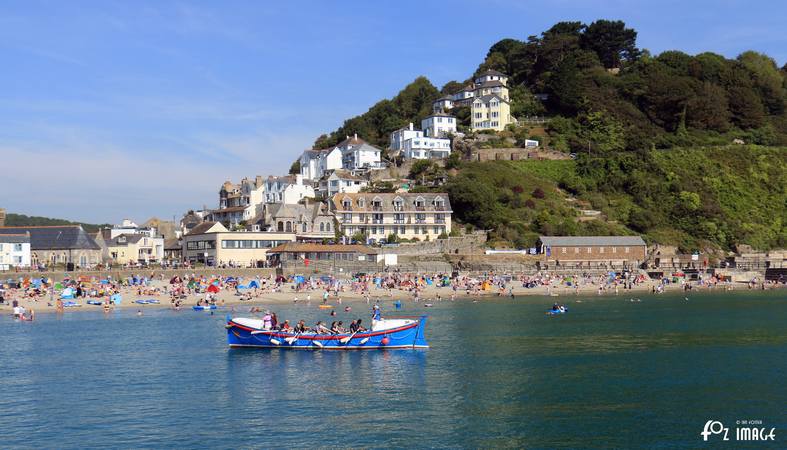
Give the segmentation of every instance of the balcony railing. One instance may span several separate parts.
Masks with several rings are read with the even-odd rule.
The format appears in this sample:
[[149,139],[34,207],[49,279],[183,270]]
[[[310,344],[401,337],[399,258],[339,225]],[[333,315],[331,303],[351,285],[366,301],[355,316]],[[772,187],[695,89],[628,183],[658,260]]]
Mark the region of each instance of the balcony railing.
[[435,223],[440,224],[445,224],[447,220],[443,219],[436,218],[434,221]]
[[372,205],[372,210],[375,211],[381,211],[383,210],[382,205]]
[[425,224],[426,222],[426,220],[424,219],[415,219],[415,223],[418,224]]
[[374,224],[384,224],[383,219],[373,219],[372,222]]
[[421,205],[416,205],[415,207],[416,211],[426,211],[425,206]]

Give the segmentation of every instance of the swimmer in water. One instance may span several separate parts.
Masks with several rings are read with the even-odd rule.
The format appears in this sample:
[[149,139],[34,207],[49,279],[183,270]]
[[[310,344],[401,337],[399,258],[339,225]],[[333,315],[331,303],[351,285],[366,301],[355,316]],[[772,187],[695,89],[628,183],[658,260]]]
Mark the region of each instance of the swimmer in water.
[[137,316],[142,316],[143,314],[142,310],[138,310],[137,312]]

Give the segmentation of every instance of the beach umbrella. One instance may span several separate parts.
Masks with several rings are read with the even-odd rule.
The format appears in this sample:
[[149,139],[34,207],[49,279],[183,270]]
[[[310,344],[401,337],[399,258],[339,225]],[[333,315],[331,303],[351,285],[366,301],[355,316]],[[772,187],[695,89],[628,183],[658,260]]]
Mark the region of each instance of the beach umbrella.
[[212,284],[207,288],[207,292],[214,293],[218,293],[219,291],[219,289],[217,285],[216,284]]

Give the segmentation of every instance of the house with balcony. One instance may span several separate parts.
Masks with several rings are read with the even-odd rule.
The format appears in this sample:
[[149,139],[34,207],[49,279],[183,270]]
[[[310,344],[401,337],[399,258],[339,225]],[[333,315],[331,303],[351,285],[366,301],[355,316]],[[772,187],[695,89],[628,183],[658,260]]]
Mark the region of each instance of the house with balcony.
[[332,197],[329,205],[339,224],[340,230],[347,237],[359,233],[364,234],[368,239],[377,240],[383,239],[392,234],[404,239],[432,240],[451,231],[451,209],[448,194],[444,193],[360,193],[356,194],[337,194]]
[[219,208],[210,211],[205,220],[220,222],[230,228],[235,228],[241,226],[245,222],[253,218],[261,204],[265,201],[266,195],[266,185],[261,176],[257,176],[253,179],[243,178],[240,183],[235,184],[230,181],[225,181],[222,185],[219,192]]
[[[400,152],[405,159],[418,159],[445,158],[449,156],[451,151],[451,143],[449,139],[431,137],[427,137],[423,131],[414,129],[413,125],[411,122],[407,127],[393,132],[390,139],[391,145],[391,150]],[[433,133],[438,129],[447,132],[453,125],[453,131],[456,132],[456,120],[451,116],[441,113],[431,115],[422,121],[422,125],[430,126],[429,130]],[[452,123],[448,122],[449,117]],[[436,128],[439,123],[440,128]]]
[[510,114],[510,103],[508,85],[508,76],[495,70],[488,70],[475,77],[474,92],[471,108],[471,130],[476,131],[486,130],[503,131],[508,124],[517,122]]
[[442,138],[451,135],[455,135],[457,132],[457,119],[453,116],[442,112],[438,112],[428,116],[421,121],[421,127],[426,137],[435,138]]

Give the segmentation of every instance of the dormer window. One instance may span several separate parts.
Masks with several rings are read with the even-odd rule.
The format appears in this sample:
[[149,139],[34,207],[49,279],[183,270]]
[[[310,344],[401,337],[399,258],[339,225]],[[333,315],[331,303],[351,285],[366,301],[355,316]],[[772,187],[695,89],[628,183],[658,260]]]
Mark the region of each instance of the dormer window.
[[365,202],[364,199],[360,198],[362,199],[358,199],[358,203],[357,201],[359,207],[363,207],[365,206]]
[[342,202],[343,209],[348,210],[351,208],[351,200],[345,198]]

